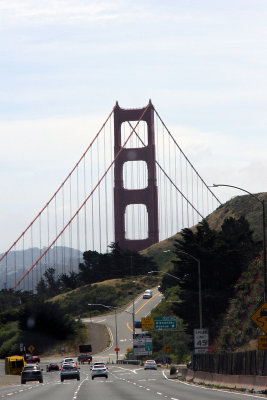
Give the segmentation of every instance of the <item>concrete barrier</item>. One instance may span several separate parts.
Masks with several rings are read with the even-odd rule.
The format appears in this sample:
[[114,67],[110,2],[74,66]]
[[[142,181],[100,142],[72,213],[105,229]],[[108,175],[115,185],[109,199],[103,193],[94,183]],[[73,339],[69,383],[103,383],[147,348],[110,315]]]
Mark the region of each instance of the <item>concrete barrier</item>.
[[21,382],[21,376],[19,375],[0,375],[0,386],[6,386],[16,384],[20,384]]
[[267,376],[251,375],[228,375],[212,373],[201,371],[194,371],[190,369],[184,368],[178,368],[178,375],[188,381],[191,381],[195,383],[204,383],[209,385],[213,385],[223,387],[242,389],[249,390],[253,390],[259,392],[267,389]]

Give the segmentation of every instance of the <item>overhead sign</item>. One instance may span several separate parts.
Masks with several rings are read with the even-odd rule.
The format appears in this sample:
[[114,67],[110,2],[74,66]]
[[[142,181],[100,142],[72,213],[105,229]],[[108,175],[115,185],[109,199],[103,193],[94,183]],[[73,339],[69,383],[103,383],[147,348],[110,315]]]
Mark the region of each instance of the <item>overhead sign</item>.
[[194,345],[195,353],[203,353],[207,351],[209,344],[209,334],[208,329],[194,329]]
[[259,335],[258,338],[258,350],[267,350],[267,335]]
[[264,333],[267,333],[267,302],[264,302],[255,312],[250,318]]
[[154,317],[154,329],[157,330],[170,330],[177,329],[177,318],[175,317]]
[[153,330],[154,328],[154,318],[152,317],[141,318],[142,324],[142,330]]
[[141,334],[134,334],[133,337],[133,351],[135,355],[152,355],[152,338],[151,333],[145,333]]

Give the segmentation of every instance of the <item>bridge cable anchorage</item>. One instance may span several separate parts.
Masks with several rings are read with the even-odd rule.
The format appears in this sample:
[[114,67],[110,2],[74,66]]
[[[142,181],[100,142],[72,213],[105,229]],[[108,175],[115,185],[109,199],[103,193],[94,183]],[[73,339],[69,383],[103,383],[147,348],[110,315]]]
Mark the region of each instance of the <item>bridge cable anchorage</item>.
[[[71,223],[78,214],[83,207],[91,196],[92,196],[95,191],[106,176],[109,171],[122,151],[125,147],[132,135],[137,126],[142,119],[150,105],[149,103],[145,108],[143,112],[135,126],[124,143],[119,150],[107,169],[93,189],[78,209],[73,215],[68,222],[57,236],[50,244],[42,254],[37,260],[26,272],[17,282],[13,288],[15,290],[20,283],[38,263],[48,252],[58,239],[63,233],[66,229],[68,227],[72,224]],[[102,126],[101,130],[104,127]]]

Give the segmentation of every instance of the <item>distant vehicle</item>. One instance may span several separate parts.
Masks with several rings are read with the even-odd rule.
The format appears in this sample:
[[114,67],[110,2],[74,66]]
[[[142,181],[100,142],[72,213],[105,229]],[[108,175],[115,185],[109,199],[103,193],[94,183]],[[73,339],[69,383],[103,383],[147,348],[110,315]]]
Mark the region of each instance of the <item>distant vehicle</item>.
[[80,378],[80,373],[78,367],[75,365],[64,363],[60,372],[60,377],[62,383],[65,379],[77,379],[79,382]]
[[136,320],[135,323],[135,328],[142,328],[142,321],[140,320]]
[[5,374],[10,375],[20,375],[24,367],[25,363],[24,357],[15,355],[15,356],[6,357],[5,360]]
[[144,366],[145,371],[147,369],[153,369],[157,370],[157,365],[155,360],[146,360]]
[[23,369],[22,373],[21,374],[21,384],[25,384],[28,381],[39,381],[39,383],[43,383],[43,378],[42,371],[38,365],[36,364],[26,364]]
[[91,376],[92,380],[96,377],[105,377],[107,380],[108,376],[108,371],[106,366],[104,365],[106,364],[100,364],[98,365],[94,365],[91,371]]
[[144,294],[143,295],[144,300],[146,298],[151,298],[153,293],[152,290],[145,290]]
[[83,354],[79,356],[78,357],[78,362],[79,364],[83,364],[87,362],[89,363],[87,364],[90,364],[92,360],[92,356],[90,355]]
[[46,368],[47,372],[54,371],[59,371],[59,365],[56,363],[49,363]]
[[103,362],[95,362],[93,363],[93,367],[96,366],[104,366],[102,365],[106,366],[107,365]]
[[36,355],[26,355],[25,358],[26,363],[40,363],[40,357]]
[[75,362],[73,358],[66,358],[62,360],[61,364],[66,363],[74,363]]

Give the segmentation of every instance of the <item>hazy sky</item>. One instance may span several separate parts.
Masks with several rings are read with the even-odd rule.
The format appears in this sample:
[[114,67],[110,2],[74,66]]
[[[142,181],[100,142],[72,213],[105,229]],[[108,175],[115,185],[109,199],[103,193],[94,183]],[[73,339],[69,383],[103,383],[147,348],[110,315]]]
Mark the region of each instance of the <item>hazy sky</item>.
[[[231,184],[255,193],[267,190],[267,50],[267,0],[141,0],[109,0],[0,0],[0,144],[0,177],[1,185],[0,208],[0,253],[17,237],[54,192],[86,148],[118,99],[120,107],[144,107],[150,99],[184,151],[206,182]],[[213,190],[223,202],[242,192],[219,188]]]

